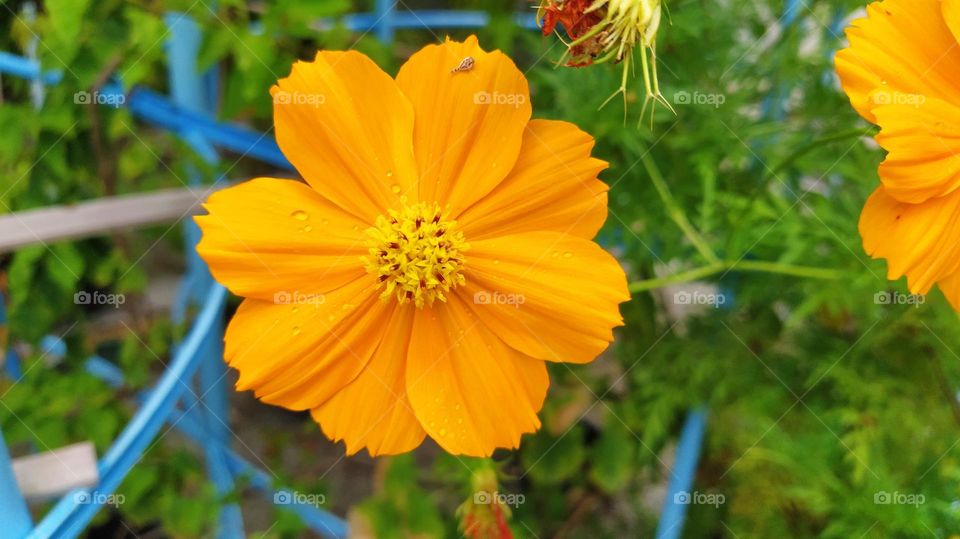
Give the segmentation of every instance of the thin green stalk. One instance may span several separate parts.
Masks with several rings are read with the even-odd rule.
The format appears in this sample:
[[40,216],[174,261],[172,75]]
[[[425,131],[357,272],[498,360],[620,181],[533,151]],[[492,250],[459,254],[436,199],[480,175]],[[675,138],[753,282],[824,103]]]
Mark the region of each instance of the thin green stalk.
[[641,159],[666,209],[668,214],[698,251],[707,261],[713,264],[719,263],[720,260],[704,239],[689,221],[685,213],[672,196],[663,177],[649,153],[645,153]]
[[741,271],[767,273],[814,279],[835,280],[843,278],[844,273],[837,270],[793,265],[776,262],[746,260],[738,261],[719,261],[702,267],[673,274],[669,276],[631,282],[629,286],[630,293],[637,293],[683,283],[699,280],[722,272],[733,271]]
[[841,271],[830,269],[792,265],[775,262],[770,262],[750,260],[740,260],[742,261],[729,263],[729,269],[735,271],[747,271],[769,273],[799,277],[829,280],[834,280],[843,278],[845,274]]
[[628,286],[630,293],[636,293],[661,288],[675,284],[679,284],[693,281],[704,278],[723,271],[726,266],[722,263],[715,263],[703,267],[674,274],[669,276],[638,281],[631,282]]
[[876,128],[869,128],[867,129],[859,128],[834,133],[814,140],[806,144],[801,146],[773,167],[768,169],[767,173],[763,179],[765,184],[766,179],[776,176],[800,158],[818,148],[832,143],[848,139],[874,135]]

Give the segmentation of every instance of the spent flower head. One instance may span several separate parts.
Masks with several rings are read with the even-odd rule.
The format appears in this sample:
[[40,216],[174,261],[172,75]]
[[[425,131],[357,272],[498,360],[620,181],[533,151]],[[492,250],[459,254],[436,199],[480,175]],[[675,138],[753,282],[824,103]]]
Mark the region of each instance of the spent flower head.
[[598,63],[612,62],[624,64],[620,87],[601,106],[605,105],[618,94],[623,95],[626,107],[626,90],[635,50],[639,49],[640,67],[644,82],[645,97],[641,117],[645,117],[647,107],[658,102],[673,112],[672,107],[660,92],[656,66],[656,39],[662,12],[662,0],[541,0],[538,11],[538,18],[544,35],[549,35],[561,27],[570,41],[566,42],[567,50],[564,56],[567,66],[582,67]]

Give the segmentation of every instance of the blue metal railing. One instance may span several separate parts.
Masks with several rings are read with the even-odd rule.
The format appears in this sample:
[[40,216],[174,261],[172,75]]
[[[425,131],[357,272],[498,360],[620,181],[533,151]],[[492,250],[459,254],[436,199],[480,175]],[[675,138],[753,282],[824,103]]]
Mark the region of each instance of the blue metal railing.
[[[176,320],[184,320],[189,304],[201,308],[186,339],[175,349],[174,358],[154,389],[139,398],[143,405],[99,463],[100,482],[95,488],[76,490],[64,496],[35,528],[10,471],[9,457],[0,437],[0,524],[10,537],[48,538],[77,537],[101,507],[95,503],[113,493],[166,422],[204,447],[210,479],[219,493],[231,492],[237,477],[245,476],[251,486],[264,492],[272,502],[275,485],[270,476],[230,450],[227,423],[227,390],[223,377],[226,367],[222,360],[223,311],[227,291],[215,283],[194,248],[200,232],[192,222],[185,225],[188,269],[172,314]],[[141,86],[126,92],[125,104],[134,116],[147,123],[181,136],[208,164],[218,162],[216,147],[235,152],[285,170],[294,170],[272,138],[250,129],[213,120],[210,100],[212,76],[200,76],[195,68],[200,35],[196,23],[180,13],[166,16],[173,37],[168,41],[171,99]],[[479,28],[488,25],[490,18],[486,12],[437,10],[397,11],[392,0],[376,0],[375,12],[346,15],[341,22],[352,31],[373,31],[383,42],[391,42],[397,29]],[[676,462],[657,536],[663,539],[679,537],[686,507],[672,502],[677,494],[691,490],[706,423],[706,411],[691,411],[680,437]],[[64,78],[61,70],[44,70],[33,60],[0,51],[0,72],[48,85],[57,84]],[[287,506],[314,530],[331,537],[346,537],[350,531],[345,521],[313,506],[296,504]],[[218,531],[220,537],[243,537],[243,525],[238,505],[222,507]],[[101,357],[89,358],[86,369],[117,388],[123,384],[123,372]],[[534,12],[515,14],[515,22],[523,28],[536,28]],[[6,366],[7,376],[19,377],[19,360],[11,350]],[[110,82],[98,91],[105,95],[125,95],[121,82]],[[199,398],[187,391],[196,373],[201,391]],[[190,171],[190,184],[201,184],[199,172]],[[6,318],[0,295],[0,327]]]

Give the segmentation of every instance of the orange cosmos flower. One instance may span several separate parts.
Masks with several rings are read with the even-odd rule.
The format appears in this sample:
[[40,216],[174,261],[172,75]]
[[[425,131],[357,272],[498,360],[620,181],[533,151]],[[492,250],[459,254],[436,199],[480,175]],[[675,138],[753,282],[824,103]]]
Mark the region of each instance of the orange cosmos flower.
[[881,185],[869,198],[863,211],[859,226],[866,251],[873,257],[888,259],[890,280],[906,275],[912,293],[925,294],[936,283],[956,310],[960,308],[960,160],[955,154],[960,147],[960,0],[886,0],[868,5],[866,18],[855,21],[847,31],[850,46],[836,54],[836,67],[843,87],[859,114],[882,129],[875,139],[889,153],[879,169]]
[[623,324],[617,305],[629,299],[624,273],[616,260],[591,240],[607,217],[607,188],[596,176],[607,164],[590,156],[594,139],[567,122],[532,119],[527,81],[502,52],[484,52],[474,38],[427,46],[409,59],[394,80],[359,52],[319,52],[313,62],[296,62],[290,75],[272,88],[277,143],[307,182],[261,178],[213,194],[205,206],[210,214],[197,219],[204,236],[198,248],[217,280],[245,299],[227,329],[225,358],[239,373],[238,390],[252,389],[260,400],[294,410],[309,410],[329,438],[345,441],[349,454],[366,447],[372,455],[401,453],[417,447],[427,434],[450,453],[487,456],[497,447],[516,448],[522,434],[535,431],[549,382],[544,361],[590,362],[613,341],[612,328]]

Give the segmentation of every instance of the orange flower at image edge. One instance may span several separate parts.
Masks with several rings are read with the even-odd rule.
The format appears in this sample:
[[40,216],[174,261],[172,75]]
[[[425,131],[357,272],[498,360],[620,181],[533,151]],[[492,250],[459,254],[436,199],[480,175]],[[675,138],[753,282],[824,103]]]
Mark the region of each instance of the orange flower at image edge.
[[851,46],[837,53],[836,66],[843,88],[860,115],[882,129],[875,139],[889,153],[879,169],[881,185],[869,198],[863,210],[859,226],[868,255],[888,260],[888,277],[895,280],[906,274],[910,291],[925,295],[936,283],[954,308],[960,310],[960,162],[957,156],[960,146],[960,0],[886,0],[868,5],[866,18],[855,21],[846,33]]
[[359,52],[319,52],[313,62],[296,62],[290,75],[272,88],[277,144],[307,183],[262,177],[213,194],[205,206],[210,214],[196,219],[204,233],[198,249],[219,282],[245,299],[226,331],[226,361],[239,371],[238,390],[252,389],[260,400],[293,410],[309,410],[329,438],[345,441],[349,455],[365,448],[373,455],[402,453],[417,447],[428,434],[447,452],[486,457],[497,448],[517,448],[521,435],[540,428],[539,413],[549,384],[545,361],[590,362],[606,349],[622,320],[617,305],[629,299],[625,275],[617,261],[591,240],[607,217],[607,186],[596,178],[607,164],[590,156],[594,139],[565,121],[532,120],[527,81],[509,58],[498,51],[484,52],[474,38],[427,46],[412,56],[394,80]]

